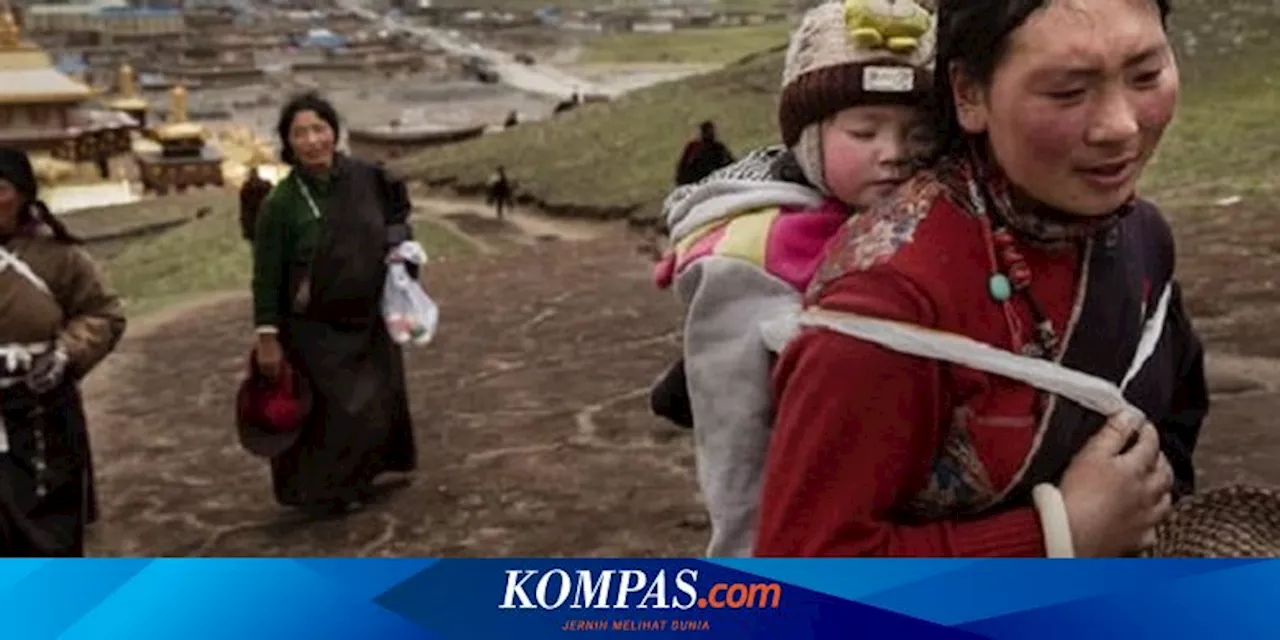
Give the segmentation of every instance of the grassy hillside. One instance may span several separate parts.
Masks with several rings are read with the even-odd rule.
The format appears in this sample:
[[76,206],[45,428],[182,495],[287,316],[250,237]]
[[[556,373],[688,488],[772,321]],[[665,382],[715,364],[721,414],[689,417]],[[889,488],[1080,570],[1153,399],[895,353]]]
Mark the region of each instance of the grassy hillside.
[[[232,197],[226,197],[211,205],[212,214],[160,235],[135,241],[105,262],[105,271],[126,301],[130,317],[138,317],[170,305],[217,292],[248,289],[252,264],[248,245],[241,239],[237,213],[238,202]],[[415,224],[417,236],[433,259],[444,259],[472,252],[472,245],[446,228],[425,220],[416,220]]]
[[[595,105],[545,123],[537,123],[461,145],[432,150],[402,163],[404,168],[416,176],[465,188],[477,188],[496,165],[505,164],[523,193],[554,210],[584,210],[599,215],[649,214],[670,187],[675,157],[699,120],[715,118],[726,140],[736,152],[776,139],[774,107],[782,57],[777,49],[712,74],[643,90],[608,105]],[[1173,37],[1183,69],[1184,98],[1179,116],[1148,176],[1148,190],[1161,197],[1194,199],[1276,188],[1280,181],[1280,127],[1275,125],[1275,105],[1280,103],[1280,44],[1270,34],[1280,33],[1280,6],[1272,0],[1182,0],[1176,3]]]
[[714,118],[730,147],[738,151],[776,139],[775,97],[781,72],[781,53],[775,50],[715,73],[641,90],[611,104],[590,105],[545,122],[533,123],[465,144],[435,149],[400,163],[411,175],[434,182],[446,180],[466,189],[480,186],[498,164],[505,164],[522,192],[534,195],[539,202],[551,208],[581,208],[616,214],[660,200],[673,179],[675,158],[699,121]]
[[772,48],[785,43],[792,25],[786,22],[772,24],[726,28],[690,29],[677,30],[669,33],[633,33],[611,34],[588,40],[584,44],[584,53],[580,62],[589,64],[606,63],[637,63],[650,62],[715,64],[728,63],[755,52]]

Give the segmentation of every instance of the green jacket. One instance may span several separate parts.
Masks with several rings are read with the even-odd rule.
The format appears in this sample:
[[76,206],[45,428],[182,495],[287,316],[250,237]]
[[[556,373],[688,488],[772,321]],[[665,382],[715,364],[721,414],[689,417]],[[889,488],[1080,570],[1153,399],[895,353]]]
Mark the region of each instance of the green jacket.
[[258,216],[253,252],[254,260],[252,289],[255,327],[276,327],[284,316],[288,293],[292,283],[310,261],[317,247],[321,229],[320,219],[303,194],[301,184],[305,183],[311,194],[319,211],[323,211],[332,193],[332,182],[305,175],[299,171],[293,171],[276,185],[268,195]]
[[[278,327],[287,314],[297,287],[313,267],[312,263],[321,241],[324,222],[320,217],[332,204],[348,215],[365,206],[375,206],[381,213],[379,218],[385,225],[384,250],[414,238],[408,220],[412,207],[406,186],[402,180],[393,177],[379,167],[341,155],[335,159],[334,175],[319,178],[294,170],[271,190],[264,201],[256,223],[253,272],[254,322],[258,329]],[[370,196],[376,201],[333,202],[335,198],[354,197],[358,199]],[[329,280],[337,275],[328,267],[325,274],[317,274],[318,279]],[[314,208],[304,194],[303,184],[314,200]],[[416,277],[416,269],[410,269],[410,274]],[[344,227],[335,220],[338,229]]]

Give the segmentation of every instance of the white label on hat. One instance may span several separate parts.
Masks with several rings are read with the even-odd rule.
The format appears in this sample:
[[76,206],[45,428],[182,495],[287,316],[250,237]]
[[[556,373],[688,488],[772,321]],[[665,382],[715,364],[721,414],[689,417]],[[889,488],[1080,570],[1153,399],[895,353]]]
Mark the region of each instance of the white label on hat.
[[904,93],[913,91],[915,87],[915,73],[911,68],[903,67],[869,66],[863,69],[862,87],[864,91],[887,93]]

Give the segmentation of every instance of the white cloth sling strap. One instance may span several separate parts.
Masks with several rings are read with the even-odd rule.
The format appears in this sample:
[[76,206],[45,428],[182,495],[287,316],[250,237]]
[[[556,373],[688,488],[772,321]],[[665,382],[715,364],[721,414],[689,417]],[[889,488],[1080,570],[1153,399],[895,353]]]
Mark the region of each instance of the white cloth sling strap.
[[16,254],[4,247],[0,247],[0,273],[11,268],[44,293],[52,296],[52,293],[46,282],[37,275],[31,267]]
[[[0,346],[0,356],[7,371],[14,371],[22,367],[30,366],[32,358],[45,352],[48,346],[40,344],[9,344]],[[0,247],[0,273],[12,269],[46,295],[53,296],[52,292],[46,282],[24,261],[16,254],[4,247]],[[0,416],[0,454],[8,453],[9,449],[9,440],[6,426],[2,416]],[[0,390],[24,382],[22,378],[9,376],[0,376]]]
[[1163,331],[1172,289],[1166,286],[1151,317],[1146,323],[1132,362],[1119,385],[1099,377],[1072,369],[1051,361],[1020,355],[962,336],[899,322],[878,319],[852,314],[813,309],[802,312],[799,317],[799,326],[819,327],[870,342],[902,353],[956,364],[1020,381],[1045,391],[1065,397],[1087,408],[1110,417],[1124,411],[1138,411],[1123,397],[1123,390],[1139,373],[1154,353]]
[[[33,357],[43,354],[48,350],[48,344],[18,344],[0,344],[0,364],[5,372],[12,372],[30,366]],[[0,274],[11,268],[47,296],[54,297],[46,282],[24,261],[16,254],[4,247],[0,247]],[[14,378],[0,375],[0,389],[16,384]]]
[[[1165,325],[1172,289],[1166,286],[1150,319],[1146,322],[1132,361],[1119,385],[1102,378],[1065,367],[1055,362],[1019,355],[966,337],[899,322],[871,318],[852,314],[815,310],[804,311],[789,332],[791,336],[802,326],[818,327],[867,341],[901,353],[948,362],[1013,379],[1072,400],[1084,407],[1109,417],[1123,413],[1143,414],[1123,397],[1123,391],[1142,370],[1156,350]],[[1048,558],[1069,558],[1075,555],[1066,509],[1061,493],[1052,485],[1042,484],[1033,488],[1032,497],[1040,517]],[[766,341],[770,333],[783,328],[765,327]]]

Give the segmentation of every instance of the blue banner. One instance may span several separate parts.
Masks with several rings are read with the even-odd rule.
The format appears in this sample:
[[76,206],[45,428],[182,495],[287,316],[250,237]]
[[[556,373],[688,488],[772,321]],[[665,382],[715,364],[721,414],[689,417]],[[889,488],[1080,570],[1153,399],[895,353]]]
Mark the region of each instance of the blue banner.
[[1132,560],[1101,561],[991,560],[484,560],[140,559],[136,560],[15,560],[0,562],[0,607],[5,612],[3,638],[235,639],[410,638],[447,640],[528,639],[640,634],[656,638],[1033,638],[1042,639],[1275,637],[1280,630],[1280,563],[1269,561]]

